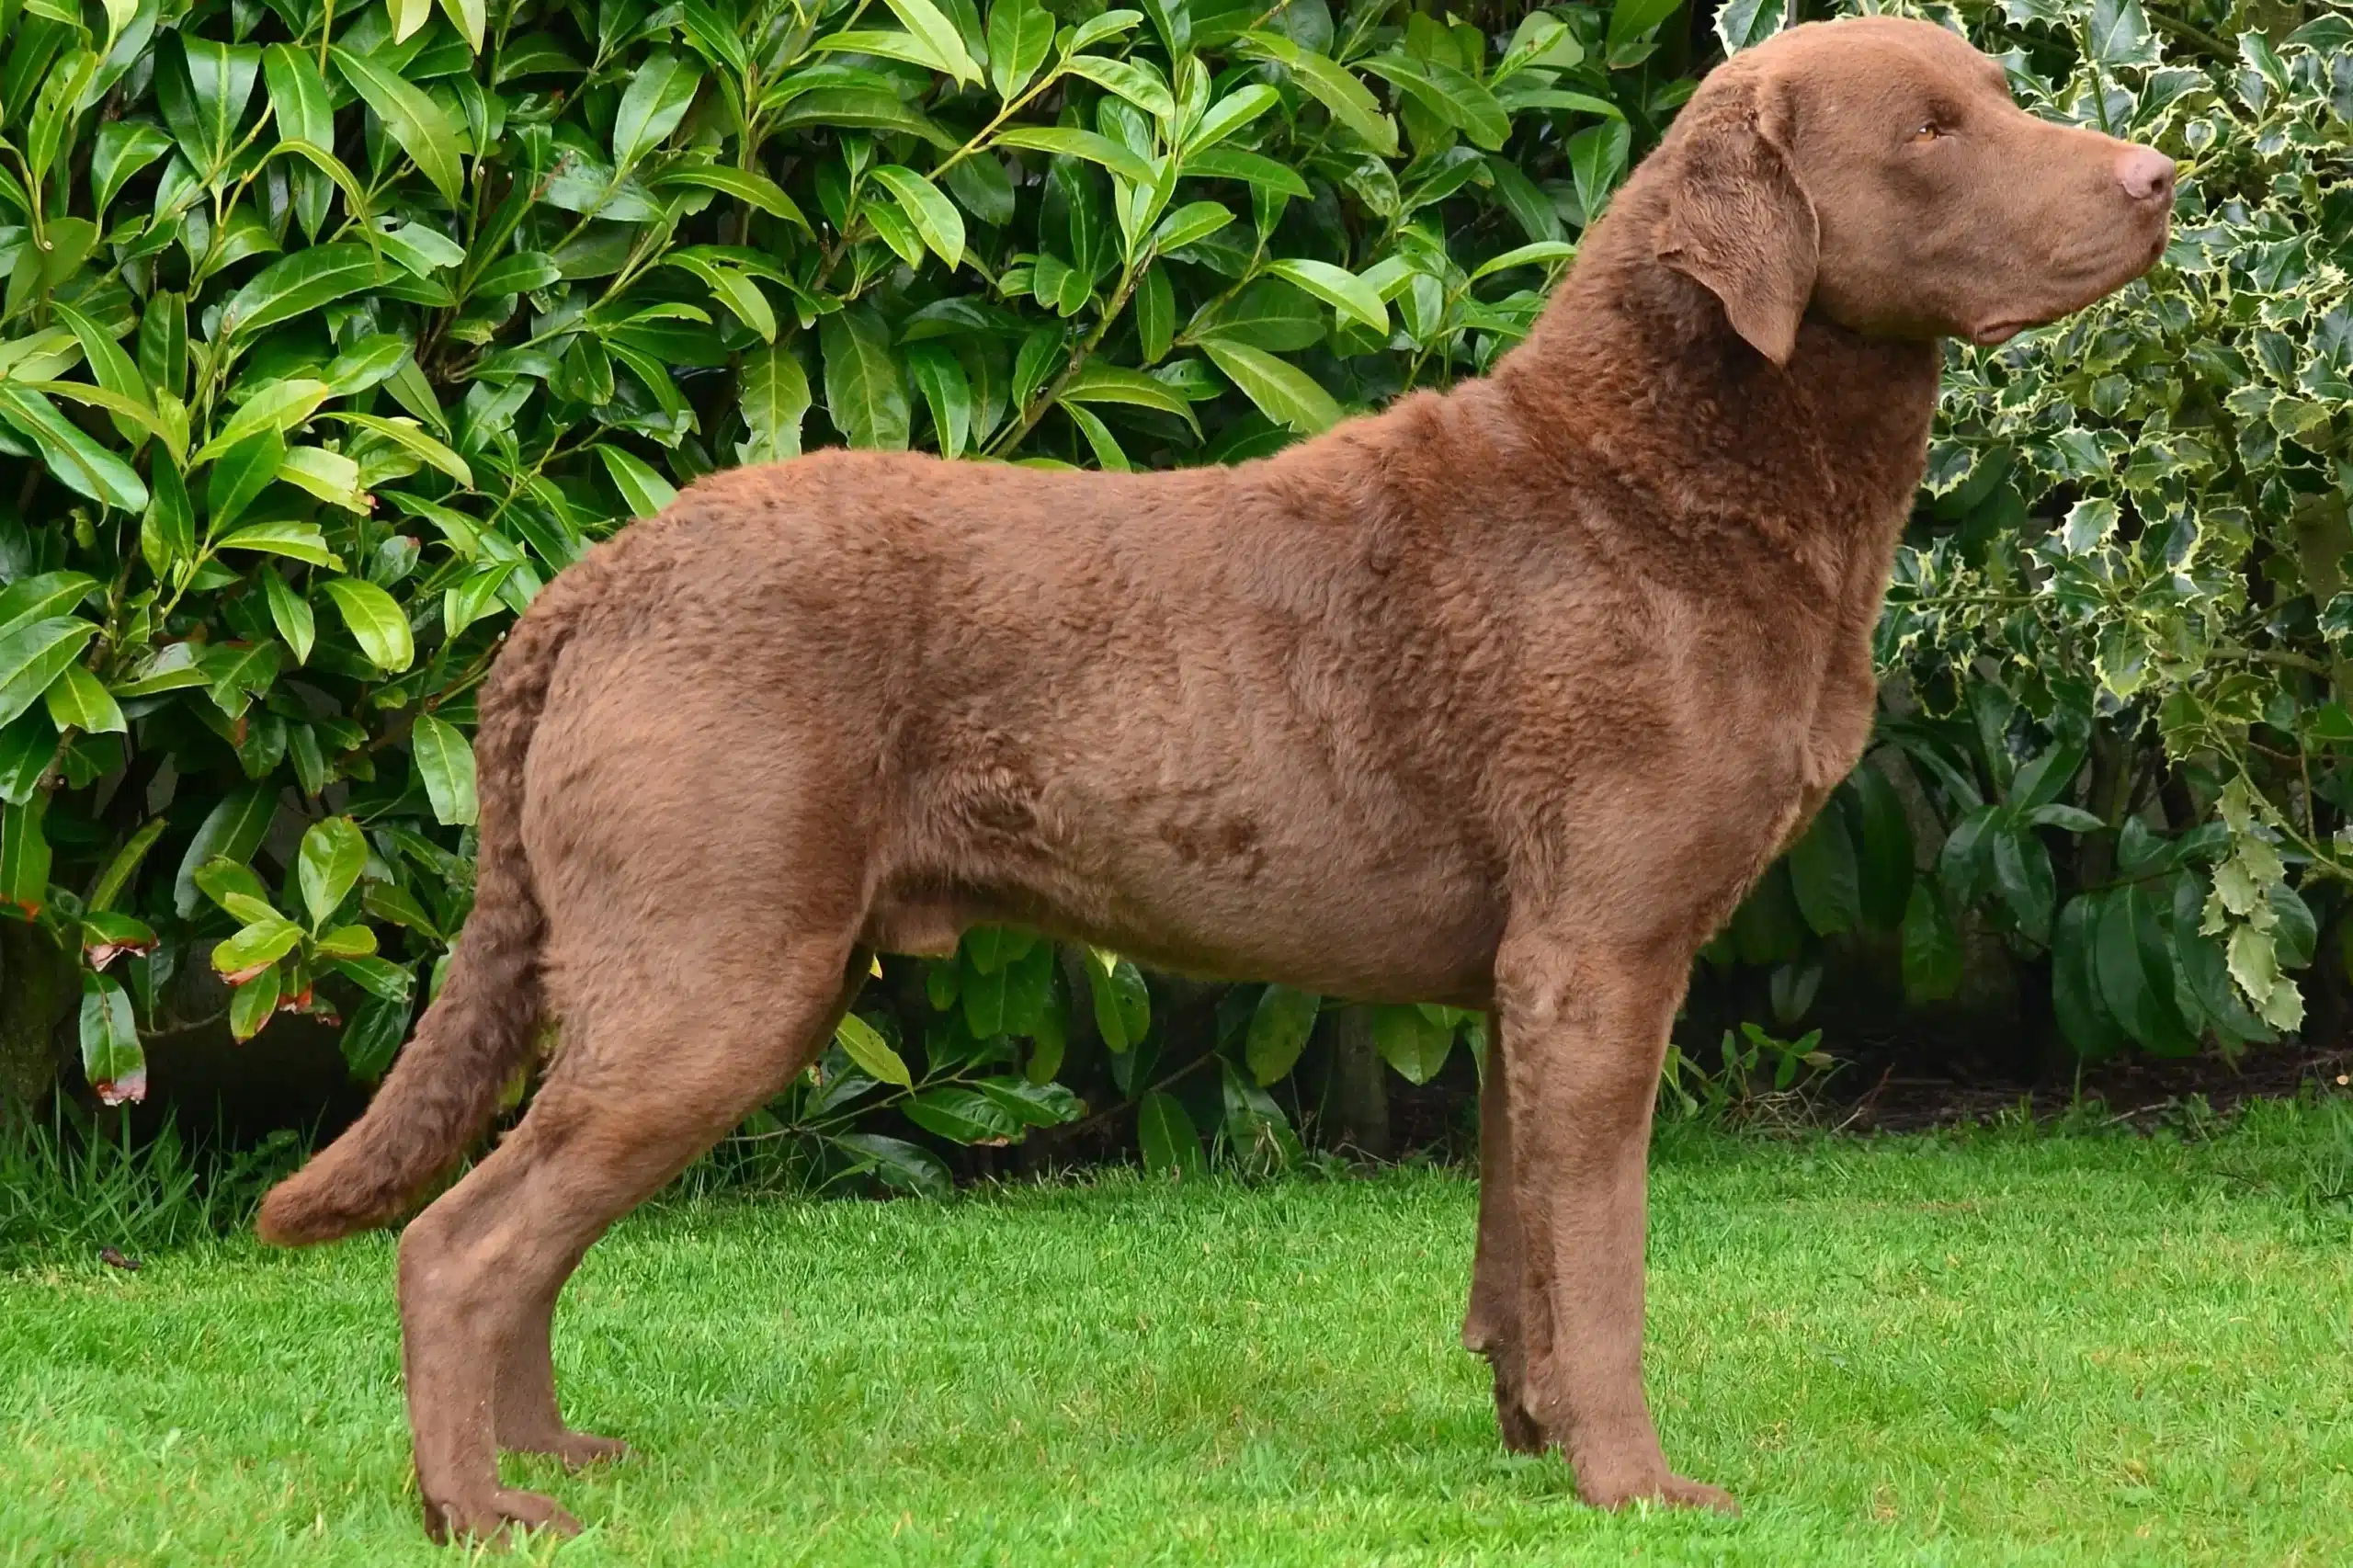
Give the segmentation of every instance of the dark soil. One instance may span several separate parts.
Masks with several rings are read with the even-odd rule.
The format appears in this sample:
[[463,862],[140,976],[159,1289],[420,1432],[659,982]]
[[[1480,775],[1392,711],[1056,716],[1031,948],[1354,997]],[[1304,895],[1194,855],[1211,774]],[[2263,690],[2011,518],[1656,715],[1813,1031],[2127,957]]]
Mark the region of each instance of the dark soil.
[[2174,1061],[2138,1055],[2083,1065],[2079,1077],[2025,1079],[1968,1076],[1926,1072],[1916,1063],[1890,1059],[1871,1075],[1828,1087],[1823,1098],[1825,1120],[1861,1131],[1904,1131],[1983,1119],[2027,1107],[2038,1119],[2097,1103],[2115,1123],[2153,1126],[2173,1109],[2200,1097],[2212,1109],[2222,1113],[2249,1099],[2291,1097],[2308,1088],[2336,1089],[2353,1083],[2353,1044],[2323,1045],[2302,1042],[2252,1048],[2232,1062],[2212,1054]]

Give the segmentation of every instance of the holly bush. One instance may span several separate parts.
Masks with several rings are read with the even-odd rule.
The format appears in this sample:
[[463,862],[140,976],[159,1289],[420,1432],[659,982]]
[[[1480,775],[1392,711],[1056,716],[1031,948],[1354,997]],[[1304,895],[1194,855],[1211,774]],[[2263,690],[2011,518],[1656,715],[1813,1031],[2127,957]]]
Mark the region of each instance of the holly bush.
[[[1997,5],[1881,6],[1944,20],[2006,62],[2018,97],[2037,114],[2160,146],[2181,165],[2174,240],[2150,277],[2070,319],[1994,349],[1951,346],[1927,482],[1879,632],[1881,751],[1745,908],[1712,956],[1774,966],[1772,995],[1786,1022],[1808,1009],[1826,938],[1869,926],[1900,936],[1903,981],[1915,999],[1948,997],[1961,980],[1963,926],[1983,927],[2023,962],[2067,1050],[2095,1059],[2131,1043],[2162,1055],[2271,1040],[2303,1025],[2302,970],[2342,921],[2353,864],[2353,24],[2340,9],[2214,3],[2145,8],[2136,0],[2008,0]],[[1721,19],[1730,44],[1775,20],[1735,5]]]
[[[381,1075],[438,976],[469,908],[473,848],[472,698],[513,616],[584,550],[711,469],[833,443],[1112,469],[1246,459],[1422,385],[1475,373],[1523,333],[1582,227],[1688,92],[1681,9],[1652,0],[1528,12],[1490,29],[1385,0],[1147,0],[1140,11],[1084,0],[570,0],[0,1],[0,1041],[18,1098],[40,1088],[43,1043],[62,1014],[100,1098],[138,1099],[160,1034],[217,1025],[244,1040],[291,1011],[334,1028],[354,1075]],[[989,931],[913,983],[928,999],[848,1024],[823,1072],[783,1108],[838,1162],[927,1181],[937,1168],[865,1129],[893,1116],[958,1142],[994,1142],[1078,1114],[1051,1044],[1074,994],[1119,1093],[1151,1094],[1152,986],[1113,955],[1062,968],[1042,943]],[[1267,1095],[1302,1047],[1318,999],[1254,992],[1214,1123],[1251,1147],[1284,1147],[1290,1121]],[[1427,1077],[1467,1025],[1454,1013],[1404,1008],[1370,1021],[1391,1060]],[[1199,1146],[1165,1092],[1144,1121],[1155,1149]]]

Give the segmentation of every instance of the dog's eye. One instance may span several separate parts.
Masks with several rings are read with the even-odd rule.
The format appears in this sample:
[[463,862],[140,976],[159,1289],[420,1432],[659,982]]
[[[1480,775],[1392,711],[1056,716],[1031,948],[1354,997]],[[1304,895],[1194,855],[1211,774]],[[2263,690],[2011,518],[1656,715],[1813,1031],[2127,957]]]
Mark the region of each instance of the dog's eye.
[[1911,142],[1916,144],[1933,142],[1945,135],[1944,129],[1932,120],[1922,123],[1913,132],[1910,138]]

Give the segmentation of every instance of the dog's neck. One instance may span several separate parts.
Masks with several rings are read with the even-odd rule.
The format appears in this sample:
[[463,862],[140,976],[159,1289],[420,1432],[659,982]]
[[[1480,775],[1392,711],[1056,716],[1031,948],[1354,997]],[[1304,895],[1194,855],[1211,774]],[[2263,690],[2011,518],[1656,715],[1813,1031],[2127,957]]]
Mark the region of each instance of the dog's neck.
[[1776,367],[1733,331],[1713,294],[1657,259],[1654,235],[1662,204],[1639,178],[1588,235],[1575,265],[1524,343],[1499,361],[1493,381],[1529,425],[1531,444],[1573,449],[1695,524],[1736,523],[1773,537],[1822,529],[1886,533],[1901,526],[1923,470],[1940,357],[1935,342],[1870,340],[1813,315],[1806,319],[1787,367]]

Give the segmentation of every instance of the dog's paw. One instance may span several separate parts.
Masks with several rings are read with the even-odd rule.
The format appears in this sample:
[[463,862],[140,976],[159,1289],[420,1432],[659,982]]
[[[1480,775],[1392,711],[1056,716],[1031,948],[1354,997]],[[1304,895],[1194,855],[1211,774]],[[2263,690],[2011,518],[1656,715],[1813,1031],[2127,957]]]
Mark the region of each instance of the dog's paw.
[[566,1429],[547,1437],[537,1437],[504,1444],[509,1451],[546,1455],[554,1458],[571,1471],[627,1458],[631,1451],[627,1444],[620,1440]]
[[1658,1499],[1669,1506],[1704,1508],[1731,1517],[1738,1517],[1741,1511],[1739,1505],[1730,1493],[1721,1488],[1679,1476],[1670,1476]]
[[562,1536],[578,1535],[581,1528],[577,1521],[547,1495],[499,1487],[474,1498],[426,1499],[424,1509],[426,1531],[437,1542],[467,1541],[503,1546],[510,1543],[517,1530],[543,1530]]
[[1633,1503],[1647,1502],[1672,1507],[1704,1508],[1736,1517],[1740,1511],[1737,1502],[1725,1490],[1671,1473],[1659,1480],[1639,1482],[1605,1480],[1591,1483],[1580,1482],[1578,1494],[1588,1505],[1615,1512]]
[[1502,1442],[1508,1451],[1520,1454],[1539,1454],[1552,1445],[1549,1436],[1540,1422],[1529,1413],[1517,1390],[1506,1388],[1499,1380],[1495,1393],[1495,1408]]

